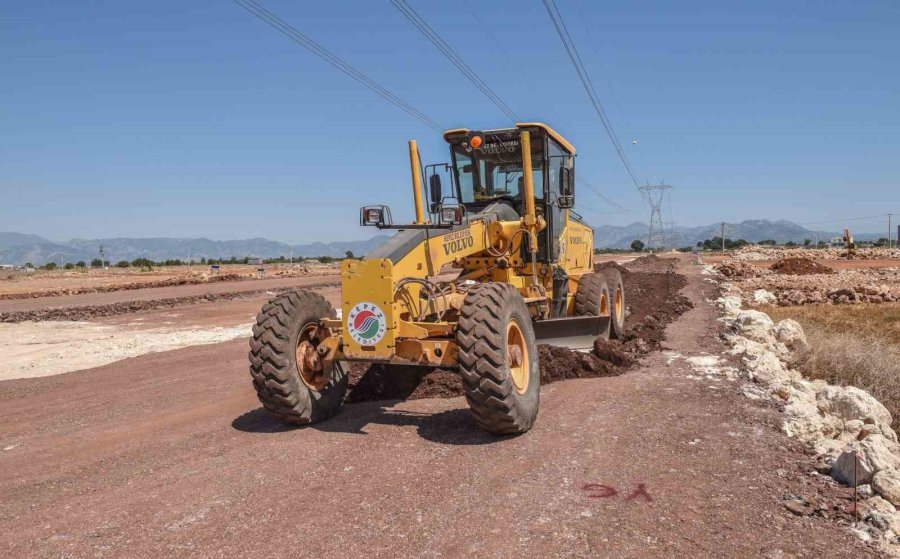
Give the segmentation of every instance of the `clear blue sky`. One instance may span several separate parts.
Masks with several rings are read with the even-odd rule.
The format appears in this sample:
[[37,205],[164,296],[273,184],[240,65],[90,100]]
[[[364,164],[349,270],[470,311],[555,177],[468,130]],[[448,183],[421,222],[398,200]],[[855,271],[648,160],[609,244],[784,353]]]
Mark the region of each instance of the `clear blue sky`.
[[[291,242],[359,239],[372,233],[357,226],[359,205],[380,202],[391,204],[396,219],[409,219],[411,206],[406,139],[418,138],[426,162],[447,161],[447,149],[437,134],[323,62],[230,1],[110,1],[7,1],[0,19],[0,193],[0,230],[31,232],[57,239],[123,236],[205,236],[216,239],[260,236]],[[676,187],[672,199],[673,220],[684,226],[762,217],[807,222],[900,210],[900,2],[751,1],[557,1],[640,179],[663,179]],[[409,1],[519,115],[552,124],[578,147],[577,171],[634,213],[620,212],[581,187],[577,201],[594,210],[584,212],[593,225],[646,221],[644,209],[593,112],[539,0]],[[511,124],[385,0],[316,2],[259,0],[264,5],[447,127],[492,128]],[[859,230],[880,228],[880,220],[857,225]]]

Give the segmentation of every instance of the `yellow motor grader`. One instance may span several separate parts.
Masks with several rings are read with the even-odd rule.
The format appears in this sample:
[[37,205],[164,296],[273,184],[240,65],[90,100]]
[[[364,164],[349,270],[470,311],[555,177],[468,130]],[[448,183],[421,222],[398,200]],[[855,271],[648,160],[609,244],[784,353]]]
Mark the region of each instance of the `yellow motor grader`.
[[[249,357],[253,384],[264,407],[284,422],[304,425],[331,417],[342,405],[348,381],[343,362],[359,362],[446,368],[458,370],[476,424],[494,434],[523,433],[532,427],[538,412],[540,378],[537,342],[589,349],[597,337],[621,337],[624,330],[625,299],[621,276],[615,269],[593,272],[593,231],[573,209],[575,148],[551,127],[541,123],[517,123],[514,128],[478,131],[458,128],[444,133],[452,162],[421,167],[416,141],[408,142],[416,222],[394,225],[388,206],[362,207],[360,224],[398,232],[360,260],[348,259],[341,263],[342,306],[339,314],[321,295],[308,291],[292,290],[266,303],[256,319]],[[450,190],[442,189],[442,176],[449,176]],[[423,187],[424,173],[429,173],[427,197]]]

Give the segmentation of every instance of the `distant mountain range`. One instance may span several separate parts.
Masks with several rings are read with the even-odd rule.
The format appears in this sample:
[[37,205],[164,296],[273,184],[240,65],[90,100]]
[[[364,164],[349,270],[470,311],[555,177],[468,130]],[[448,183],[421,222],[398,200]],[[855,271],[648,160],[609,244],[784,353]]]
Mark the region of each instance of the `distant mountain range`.
[[[363,255],[386,239],[389,235],[379,235],[367,240],[292,245],[262,238],[240,240],[216,241],[204,238],[191,239],[177,238],[146,238],[76,239],[65,242],[54,242],[36,235],[0,231],[0,264],[24,264],[30,262],[36,265],[63,260],[65,262],[90,261],[98,256],[99,244],[103,244],[107,259],[113,262],[146,258],[156,261],[171,259],[229,258],[233,256],[240,258],[248,256],[268,258],[290,255],[292,248],[294,257],[313,257],[320,256],[343,257],[348,250],[359,256]],[[804,239],[827,240],[840,234],[836,232],[814,231],[789,221],[749,220],[726,225],[726,238],[755,242],[772,239],[780,243],[791,241],[802,243]],[[646,242],[648,231],[646,224],[636,222],[625,226],[602,226],[595,229],[595,246],[605,248],[628,248],[635,238]],[[706,226],[692,227],[675,227],[671,234],[670,246],[683,247],[720,235],[721,227],[720,222]],[[860,234],[854,236],[859,240],[878,239],[878,234]]]
[[[791,242],[802,243],[805,239],[826,241],[833,237],[841,236],[840,232],[814,231],[787,220],[771,221],[767,220],[748,220],[738,223],[725,223],[725,237],[734,240],[743,239],[751,243],[766,240],[774,240],[779,243]],[[625,249],[635,240],[641,240],[646,243],[648,234],[648,224],[636,222],[625,226],[602,226],[595,229],[595,244],[599,247]],[[704,240],[721,236],[721,222],[704,226],[690,227],[676,227],[668,232],[670,237],[669,246],[680,247],[693,246]],[[854,236],[858,241],[876,240],[880,235],[863,233]]]
[[388,238],[388,235],[379,235],[367,240],[343,242],[316,243],[293,245],[261,238],[240,240],[216,241],[204,238],[193,239],[177,238],[143,238],[75,239],[65,242],[54,242],[36,235],[0,232],[0,264],[12,264],[21,265],[29,262],[38,265],[62,260],[66,262],[89,261],[98,257],[99,244],[103,243],[106,259],[114,263],[121,260],[133,260],[137,258],[146,258],[156,261],[171,259],[192,259],[196,261],[202,258],[258,257],[269,258],[290,255],[293,248],[293,257],[313,257],[320,256],[343,257],[348,250],[357,255],[362,255]]

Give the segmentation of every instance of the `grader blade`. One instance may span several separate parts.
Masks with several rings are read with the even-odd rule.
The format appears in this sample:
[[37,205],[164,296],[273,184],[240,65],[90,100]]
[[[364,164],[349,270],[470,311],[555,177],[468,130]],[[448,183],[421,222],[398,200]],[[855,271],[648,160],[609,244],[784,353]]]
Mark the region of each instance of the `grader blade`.
[[536,340],[539,344],[543,344],[567,348],[575,350],[589,350],[593,348],[596,338],[601,337],[608,340],[609,336],[611,318],[607,315],[598,317],[588,316],[557,318],[537,321],[533,322]]

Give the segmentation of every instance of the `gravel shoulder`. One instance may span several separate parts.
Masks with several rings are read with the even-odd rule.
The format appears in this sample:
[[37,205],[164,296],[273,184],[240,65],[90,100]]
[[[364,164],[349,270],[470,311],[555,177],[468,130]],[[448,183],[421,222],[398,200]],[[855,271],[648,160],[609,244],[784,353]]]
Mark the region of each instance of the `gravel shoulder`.
[[[349,557],[772,557],[872,557],[876,556],[839,525],[817,517],[795,517],[781,505],[782,496],[821,490],[807,473],[810,459],[779,431],[776,410],[743,398],[738,384],[698,377],[686,361],[653,352],[633,372],[620,376],[559,382],[542,388],[541,412],[534,429],[523,436],[496,439],[474,428],[463,398],[354,403],[331,421],[308,428],[284,429],[261,410],[248,381],[245,339],[151,354],[74,374],[0,382],[0,449],[0,505],[0,555],[15,557]],[[686,357],[722,353],[712,287],[684,264],[689,284],[681,291],[695,306],[668,327],[666,348]]]

